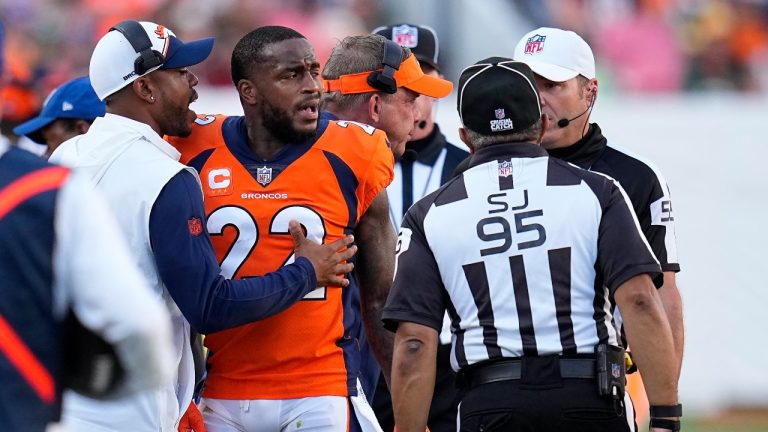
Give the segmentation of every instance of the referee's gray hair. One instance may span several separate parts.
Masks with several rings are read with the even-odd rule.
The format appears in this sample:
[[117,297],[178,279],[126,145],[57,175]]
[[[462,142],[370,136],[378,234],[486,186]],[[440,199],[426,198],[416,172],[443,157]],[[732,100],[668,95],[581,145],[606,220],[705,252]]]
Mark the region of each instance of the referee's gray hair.
[[[381,69],[384,53],[384,47],[387,39],[381,35],[373,34],[349,36],[339,42],[332,52],[322,71],[322,78],[326,80],[334,80],[343,75],[352,74]],[[337,111],[345,111],[367,102],[375,92],[355,94],[343,94],[338,91],[330,93],[323,93],[322,98],[322,106],[324,110],[327,104],[333,104]],[[407,58],[412,52],[407,48],[402,47],[403,52],[401,59]],[[385,99],[394,96],[383,92],[377,92]]]
[[465,126],[468,135],[476,150],[495,144],[515,142],[537,142],[541,134],[542,128],[542,121],[541,118],[526,129],[516,132],[501,134],[487,135],[471,130]]

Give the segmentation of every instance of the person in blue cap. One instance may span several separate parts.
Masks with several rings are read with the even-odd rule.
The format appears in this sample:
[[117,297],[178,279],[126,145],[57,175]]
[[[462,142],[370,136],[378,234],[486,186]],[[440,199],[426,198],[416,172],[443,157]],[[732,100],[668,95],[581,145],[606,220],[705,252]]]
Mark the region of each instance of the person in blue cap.
[[46,100],[39,115],[15,127],[12,131],[19,136],[24,136],[39,144],[47,145],[45,156],[47,157],[63,142],[75,136],[86,133],[95,119],[105,115],[105,104],[98,97],[92,87],[88,77],[79,77],[63,84],[53,91]]

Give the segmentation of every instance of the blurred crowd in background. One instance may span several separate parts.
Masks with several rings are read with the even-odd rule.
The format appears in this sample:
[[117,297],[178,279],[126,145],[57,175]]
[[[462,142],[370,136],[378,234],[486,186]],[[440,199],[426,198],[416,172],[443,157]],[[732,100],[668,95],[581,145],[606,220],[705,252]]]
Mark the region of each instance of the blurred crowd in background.
[[[6,63],[3,68],[4,94],[2,133],[6,135],[13,126],[35,115],[46,95],[58,85],[76,76],[86,74],[92,47],[111,25],[125,18],[139,18],[165,23],[183,40],[215,35],[217,39],[213,56],[194,70],[203,85],[230,86],[229,57],[236,40],[255,27],[268,24],[286,25],[296,29],[312,41],[321,60],[326,58],[336,41],[347,35],[365,33],[379,25],[403,20],[384,0],[59,0],[27,0],[0,2],[0,19],[5,29]],[[768,94],[768,0],[505,0],[493,2],[530,23],[530,27],[552,26],[574,30],[583,36],[594,49],[598,63],[598,77],[612,88],[624,92],[687,92],[720,91]],[[474,5],[484,4],[487,0],[475,0]]]

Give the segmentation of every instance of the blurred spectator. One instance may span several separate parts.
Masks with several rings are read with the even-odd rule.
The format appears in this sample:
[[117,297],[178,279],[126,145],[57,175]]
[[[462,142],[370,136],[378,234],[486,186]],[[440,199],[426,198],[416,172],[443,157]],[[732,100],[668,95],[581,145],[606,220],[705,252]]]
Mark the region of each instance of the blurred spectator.
[[768,36],[765,29],[768,24],[765,13],[768,6],[765,1],[761,3],[744,0],[730,2],[711,0],[703,3],[689,18],[685,27],[690,59],[685,88],[691,90],[729,90],[752,91],[760,90],[754,73],[766,64],[756,65],[754,60],[762,58],[768,48]]
[[685,62],[678,38],[671,25],[666,22],[663,8],[652,2],[652,6],[637,5],[635,11],[611,22],[595,33],[593,39],[593,44],[601,59],[614,75],[613,80],[616,86],[629,91],[675,91],[681,88],[684,71]]

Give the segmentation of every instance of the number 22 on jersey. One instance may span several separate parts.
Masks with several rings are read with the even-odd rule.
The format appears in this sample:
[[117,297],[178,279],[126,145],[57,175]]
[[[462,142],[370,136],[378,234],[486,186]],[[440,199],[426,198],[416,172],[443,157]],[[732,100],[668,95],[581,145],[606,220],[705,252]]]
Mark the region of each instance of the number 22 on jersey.
[[[236,274],[250,256],[259,241],[260,234],[258,226],[252,215],[248,211],[241,207],[233,205],[227,205],[216,209],[208,216],[207,227],[210,236],[222,236],[226,227],[233,227],[237,233],[234,241],[220,263],[223,276],[230,279]],[[326,235],[325,225],[321,215],[309,207],[297,205],[291,205],[278,210],[271,220],[268,235],[290,235],[288,226],[290,220],[296,220],[304,227],[308,239],[322,244]],[[321,287],[310,292],[302,299],[307,300],[325,300],[327,287]],[[283,261],[282,266],[290,264],[296,260],[293,252]]]

